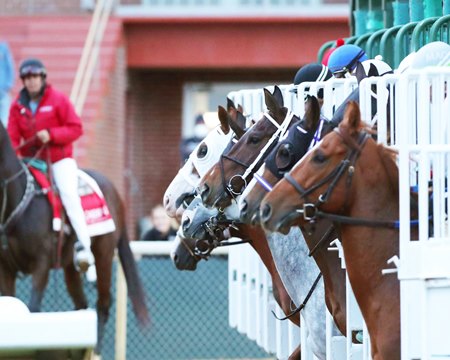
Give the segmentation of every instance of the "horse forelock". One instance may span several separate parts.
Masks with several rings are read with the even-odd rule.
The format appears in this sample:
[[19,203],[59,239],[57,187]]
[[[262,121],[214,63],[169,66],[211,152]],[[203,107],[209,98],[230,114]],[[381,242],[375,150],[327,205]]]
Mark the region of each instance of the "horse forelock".
[[345,122],[343,122],[339,125],[337,133],[340,135],[346,145],[353,150],[360,152],[362,149],[361,143],[360,145],[358,141],[361,132],[365,132],[370,134],[374,133],[373,129],[366,123],[360,120],[355,126],[351,126]]

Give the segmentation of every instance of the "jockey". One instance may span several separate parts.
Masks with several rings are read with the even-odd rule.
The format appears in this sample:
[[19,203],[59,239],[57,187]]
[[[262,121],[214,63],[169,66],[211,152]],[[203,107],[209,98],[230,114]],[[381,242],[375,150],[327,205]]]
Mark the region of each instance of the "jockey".
[[[310,63],[300,68],[297,72],[294,78],[294,85],[298,85],[304,82],[312,82],[325,81],[331,78],[332,74],[327,66],[317,63]],[[319,89],[317,93],[317,98],[321,107],[323,103],[323,89]],[[291,91],[297,93],[297,87]],[[309,91],[309,88],[305,88],[305,92]]]
[[77,189],[77,164],[73,157],[73,142],[81,136],[83,132],[81,121],[69,99],[46,82],[47,71],[42,62],[37,59],[30,58],[22,62],[19,69],[19,74],[24,86],[11,107],[8,125],[8,131],[13,147],[17,148],[23,141],[27,143],[17,152],[24,157],[37,157],[51,164],[51,173],[55,182],[68,217],[78,239],[74,248],[75,252],[74,261],[76,268],[80,271],[85,271],[95,262],[91,249],[91,241]]
[[356,45],[351,44],[347,44],[341,46],[334,51],[330,56],[328,62],[328,66],[330,70],[336,78],[350,77],[357,66],[357,62],[362,62],[368,59],[367,55],[363,49]]

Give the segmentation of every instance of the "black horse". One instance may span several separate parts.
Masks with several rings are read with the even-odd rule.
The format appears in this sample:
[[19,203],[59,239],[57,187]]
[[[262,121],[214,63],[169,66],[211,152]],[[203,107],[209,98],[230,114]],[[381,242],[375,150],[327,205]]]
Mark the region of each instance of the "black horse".
[[[24,164],[17,156],[4,127],[0,123],[0,294],[6,296],[15,296],[15,280],[19,273],[31,274],[32,278],[31,298],[28,305],[31,312],[40,312],[42,299],[48,280],[50,270],[58,264],[63,268],[67,289],[74,303],[75,309],[85,309],[88,305],[83,289],[82,279],[73,262],[73,247],[76,237],[73,231],[68,235],[61,236],[52,229],[53,211],[47,199]],[[100,354],[105,325],[108,318],[111,301],[110,291],[113,259],[116,247],[123,268],[133,309],[141,325],[149,324],[149,316],[145,301],[145,296],[141,285],[133,255],[131,251],[126,227],[124,207],[121,198],[113,185],[106,177],[95,171],[87,171],[97,182],[102,191],[116,226],[115,232],[92,238],[92,251],[94,255],[97,274],[97,282],[98,298],[96,306],[98,317],[98,339],[95,351]]]

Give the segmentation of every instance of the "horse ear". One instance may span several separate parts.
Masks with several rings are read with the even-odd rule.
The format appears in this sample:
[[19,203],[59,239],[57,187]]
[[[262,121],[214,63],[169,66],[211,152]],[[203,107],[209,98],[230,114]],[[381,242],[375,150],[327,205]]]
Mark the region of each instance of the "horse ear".
[[266,89],[264,89],[265,102],[268,110],[273,114],[279,114],[281,109],[282,105],[280,106],[279,100],[275,95],[276,91],[275,89],[274,94],[272,94]]
[[219,107],[219,116],[221,111],[225,112],[226,113],[222,115],[225,119],[226,117],[227,125],[227,126],[233,130],[239,140],[245,132],[244,128],[245,126],[245,118],[242,113],[237,110],[233,107],[229,107],[229,112],[226,112],[225,109],[220,106]]
[[241,111],[239,111],[238,109],[237,114],[236,122],[240,128],[244,130],[246,127],[246,118]]
[[230,117],[227,111],[222,106],[218,106],[218,115],[220,123],[220,126],[224,134],[228,134],[229,130],[230,132],[230,127],[229,123]]
[[282,107],[284,106],[284,102],[283,95],[280,88],[276,85],[274,87],[273,95],[278,103],[280,107]]
[[236,107],[234,103],[231,99],[227,97],[227,110],[230,111],[232,109],[236,109]]
[[242,128],[237,122],[230,118],[230,120],[229,124],[231,128],[234,132],[238,140],[239,139],[245,134],[245,132],[244,128]]
[[366,79],[367,75],[363,66],[361,63],[362,62],[357,62],[355,74],[357,79],[358,85],[365,77]]
[[303,119],[305,122],[305,126],[306,130],[316,130],[320,120],[320,106],[318,100],[315,96],[308,96],[308,98],[305,105],[305,114]]
[[342,123],[348,130],[350,135],[352,135],[359,130],[361,123],[361,115],[359,107],[357,103],[353,101],[350,101],[347,106],[345,111],[344,118]]
[[[239,104],[237,108],[237,109],[242,115],[244,112],[242,105]],[[245,126],[245,121],[244,123],[244,128]]]
[[376,66],[372,63],[371,62],[368,73],[368,77],[370,77],[375,76],[375,77],[379,76],[378,70]]

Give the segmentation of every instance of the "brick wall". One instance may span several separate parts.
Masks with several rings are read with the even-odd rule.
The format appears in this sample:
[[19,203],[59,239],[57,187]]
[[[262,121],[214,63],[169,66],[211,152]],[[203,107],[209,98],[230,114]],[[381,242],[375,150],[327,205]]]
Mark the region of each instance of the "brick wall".
[[[181,133],[182,91],[184,82],[261,82],[269,84],[283,84],[291,82],[295,69],[275,72],[266,71],[244,72],[222,71],[188,72],[178,71],[132,71],[129,75],[129,90],[127,104],[127,118],[126,125],[129,135],[126,177],[128,189],[127,201],[129,228],[134,230],[137,219],[149,212],[154,205],[161,203],[164,192],[180,167],[179,146]],[[137,235],[130,231],[131,237],[133,238]]]

